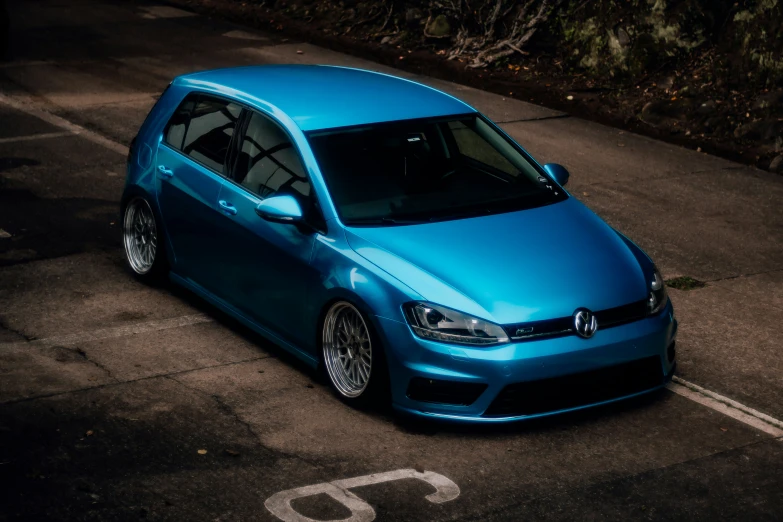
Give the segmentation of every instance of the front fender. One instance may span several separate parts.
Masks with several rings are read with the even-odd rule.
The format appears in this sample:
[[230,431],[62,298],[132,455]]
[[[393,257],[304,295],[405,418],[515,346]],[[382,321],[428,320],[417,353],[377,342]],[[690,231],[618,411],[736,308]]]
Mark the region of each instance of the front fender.
[[405,322],[401,306],[404,302],[424,299],[420,295],[352,250],[345,239],[342,228],[332,227],[334,231],[327,236],[317,235],[311,263],[321,275],[319,283],[308,290],[308,314],[307,327],[312,329],[308,337],[312,340],[311,353],[317,353],[320,327],[326,310],[334,301],[343,300],[351,302],[372,322],[375,330],[379,330],[378,317],[400,322]]

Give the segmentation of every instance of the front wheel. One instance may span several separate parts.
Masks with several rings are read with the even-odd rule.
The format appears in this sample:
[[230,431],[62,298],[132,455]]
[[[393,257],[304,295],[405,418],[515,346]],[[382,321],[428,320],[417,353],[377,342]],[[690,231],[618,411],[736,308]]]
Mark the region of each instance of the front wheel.
[[373,336],[367,321],[355,306],[345,301],[340,301],[331,305],[324,318],[321,342],[324,368],[329,378],[331,386],[344,401],[356,405],[363,405],[369,402],[372,396],[378,396],[383,389],[385,368],[382,350],[379,344],[373,342]]
[[143,280],[150,281],[159,277],[165,272],[166,267],[165,250],[160,240],[161,236],[159,227],[154,213],[148,202],[142,197],[135,197],[128,202],[124,209],[123,220],[123,241],[126,260],[130,268],[137,277]]

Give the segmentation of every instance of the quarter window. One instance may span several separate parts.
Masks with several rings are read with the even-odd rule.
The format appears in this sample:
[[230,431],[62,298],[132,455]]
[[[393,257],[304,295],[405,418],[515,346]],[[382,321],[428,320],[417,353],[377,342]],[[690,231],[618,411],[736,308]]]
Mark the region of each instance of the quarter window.
[[224,165],[230,146],[233,134],[242,109],[239,105],[225,101],[211,98],[199,97],[192,110],[181,151],[199,162],[219,173],[224,173]]
[[195,103],[195,96],[188,96],[180,105],[170,119],[164,131],[165,142],[169,145],[179,150],[181,149],[190,116]]
[[256,112],[252,112],[235,164],[233,177],[236,182],[262,198],[277,194],[287,194],[295,196],[302,202],[309,198],[311,189],[310,184],[295,147],[281,127],[268,118]]

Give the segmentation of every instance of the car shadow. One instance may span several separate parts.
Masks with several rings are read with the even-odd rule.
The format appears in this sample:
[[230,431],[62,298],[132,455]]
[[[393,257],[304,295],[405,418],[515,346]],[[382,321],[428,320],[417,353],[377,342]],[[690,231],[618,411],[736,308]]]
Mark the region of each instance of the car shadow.
[[[400,431],[422,435],[455,434],[482,436],[543,433],[553,431],[559,431],[577,424],[582,425],[630,412],[653,407],[665,397],[666,391],[662,389],[642,395],[611,403],[588,408],[541,417],[507,423],[460,423],[420,417],[395,411],[387,397],[379,402],[362,407],[354,407],[364,414],[394,425]],[[254,344],[307,377],[316,385],[336,397],[322,372],[314,369],[281,347],[263,337],[234,318],[210,304],[192,292],[172,283],[166,283],[172,294],[184,300],[191,306],[208,315],[225,327],[249,342]]]

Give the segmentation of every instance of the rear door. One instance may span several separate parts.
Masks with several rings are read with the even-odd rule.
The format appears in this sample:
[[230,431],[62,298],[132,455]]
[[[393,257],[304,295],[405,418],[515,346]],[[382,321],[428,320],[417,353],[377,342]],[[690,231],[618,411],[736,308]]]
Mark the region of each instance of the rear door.
[[240,106],[229,101],[203,94],[191,93],[183,101],[166,126],[157,154],[156,172],[159,200],[163,221],[174,252],[174,271],[181,276],[188,278],[214,293],[216,287],[215,272],[217,259],[214,254],[214,242],[219,231],[218,226],[219,213],[217,203],[220,190],[225,178],[227,158],[242,110]]

